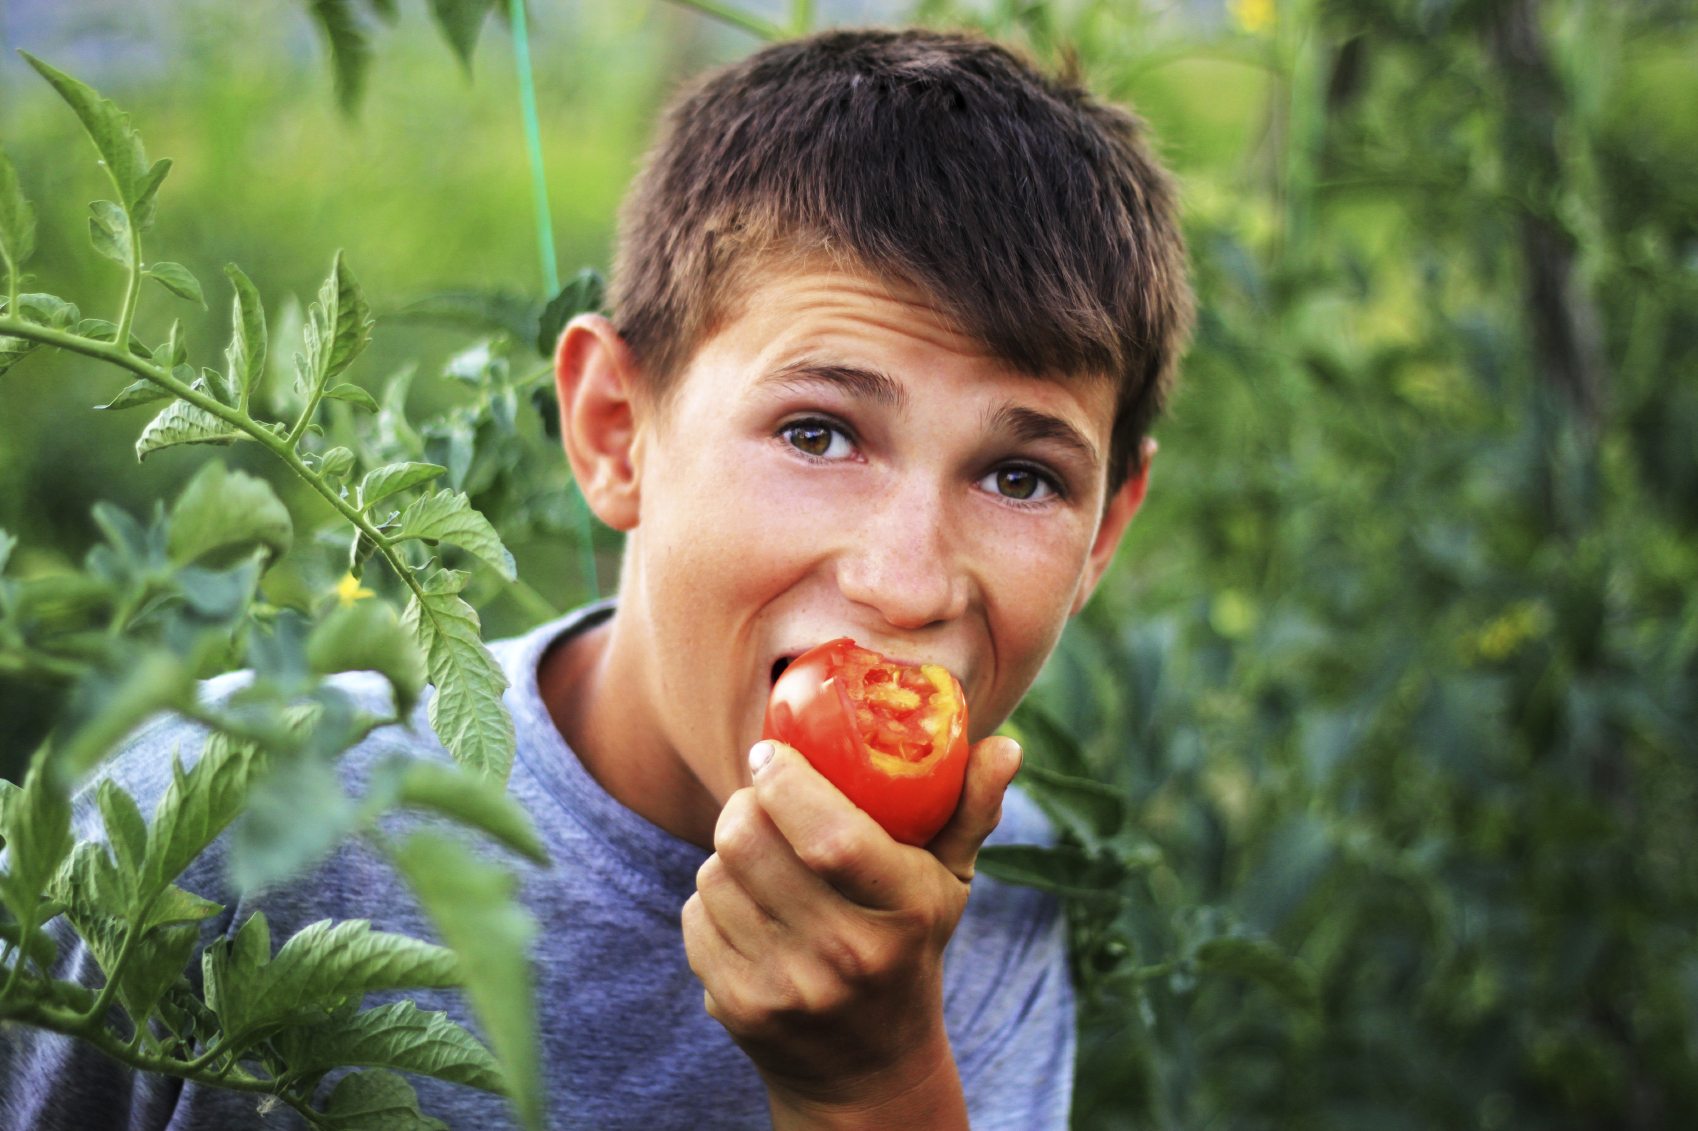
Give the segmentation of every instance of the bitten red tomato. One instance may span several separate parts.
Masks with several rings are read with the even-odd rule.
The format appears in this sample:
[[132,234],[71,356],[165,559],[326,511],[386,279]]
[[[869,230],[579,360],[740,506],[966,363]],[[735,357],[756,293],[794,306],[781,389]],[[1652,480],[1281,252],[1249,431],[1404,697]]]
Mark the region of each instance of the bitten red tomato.
[[844,637],[818,645],[799,657],[782,672],[770,695],[762,735],[792,746],[895,839],[915,846],[929,842],[954,813],[962,790],[968,754],[966,698],[958,680],[943,666],[895,662]]

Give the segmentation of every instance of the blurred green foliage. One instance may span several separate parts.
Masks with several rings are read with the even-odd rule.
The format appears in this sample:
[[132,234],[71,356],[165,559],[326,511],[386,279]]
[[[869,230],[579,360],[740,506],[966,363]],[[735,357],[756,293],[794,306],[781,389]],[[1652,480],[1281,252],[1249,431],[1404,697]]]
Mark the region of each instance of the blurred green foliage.
[[[1141,110],[1182,179],[1202,316],[1142,514],[1105,588],[1068,634],[1019,722],[1031,745],[1035,787],[1067,820],[1073,841],[1059,867],[1089,891],[1076,904],[1084,1027],[1076,1110],[1081,1128],[1668,1128],[1698,1118],[1698,871],[1690,844],[1698,793],[1698,115],[1698,12],[1672,0],[1313,0],[1173,11],[1107,0],[926,0],[920,19],[976,23],[1048,60],[1072,51],[1096,88]],[[430,292],[475,287],[541,297],[510,58],[487,30],[468,83],[417,11],[385,33],[357,120],[338,117],[322,54],[267,43],[276,14],[195,2],[159,49],[172,64],[98,79],[178,162],[154,241],[205,278],[237,259],[269,294],[310,294],[332,249],[346,248],[381,316],[364,381],[416,360],[415,401],[447,407],[462,391],[439,374],[463,337],[382,315]],[[751,38],[668,6],[537,6],[533,34],[561,262],[604,263],[613,212],[660,98],[675,77],[752,47]],[[137,419],[87,412],[116,391],[110,374],[51,357],[15,371],[0,434],[0,525],[22,538],[13,572],[57,569],[93,543],[92,500],[142,509],[192,473],[191,459],[129,462]],[[40,213],[40,289],[91,296],[114,292],[113,275],[85,249],[83,202],[100,193],[85,162],[63,160],[64,123],[16,61],[0,62],[0,135]],[[584,596],[569,531],[517,537],[503,530],[542,602],[561,608]],[[0,686],[0,735],[10,772],[56,708],[37,689]],[[491,592],[484,609],[492,637],[535,619],[538,608]],[[320,593],[329,579],[283,567],[273,600]],[[185,318],[191,339],[222,340],[226,312]],[[1112,790],[1088,796],[1045,771],[1086,772]]]

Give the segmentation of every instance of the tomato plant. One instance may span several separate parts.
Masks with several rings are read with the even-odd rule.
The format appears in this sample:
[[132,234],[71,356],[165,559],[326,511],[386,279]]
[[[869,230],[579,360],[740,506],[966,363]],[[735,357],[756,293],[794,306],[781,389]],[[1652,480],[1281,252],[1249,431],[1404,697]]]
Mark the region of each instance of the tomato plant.
[[897,840],[914,845],[926,844],[953,815],[962,789],[968,753],[966,699],[960,683],[948,670],[936,664],[912,664],[894,660],[840,637],[814,647],[791,663],[776,681],[767,708],[762,734],[796,748],[826,777]]

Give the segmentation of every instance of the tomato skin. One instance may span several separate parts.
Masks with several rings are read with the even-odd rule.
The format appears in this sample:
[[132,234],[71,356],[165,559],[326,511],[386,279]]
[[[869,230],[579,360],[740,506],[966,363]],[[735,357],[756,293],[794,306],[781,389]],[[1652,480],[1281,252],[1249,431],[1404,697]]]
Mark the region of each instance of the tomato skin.
[[[817,646],[794,660],[777,679],[769,700],[761,735],[795,747],[824,776],[898,841],[919,847],[929,842],[953,815],[961,794],[968,755],[966,701],[958,680],[942,668],[896,663],[843,637]],[[918,708],[893,708],[875,699],[858,701],[850,690],[872,665],[874,684],[922,686]],[[893,727],[921,735],[922,753],[909,761],[869,744],[862,728],[870,717],[882,736]]]

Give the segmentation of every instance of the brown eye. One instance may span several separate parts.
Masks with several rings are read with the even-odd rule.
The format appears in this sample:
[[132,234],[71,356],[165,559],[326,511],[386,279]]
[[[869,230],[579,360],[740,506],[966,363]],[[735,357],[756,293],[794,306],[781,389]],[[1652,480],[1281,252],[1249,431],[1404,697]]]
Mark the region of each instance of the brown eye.
[[1027,500],[1033,497],[1041,486],[1038,476],[1030,470],[1021,468],[1008,468],[997,471],[997,484],[999,492],[1009,498]]
[[980,481],[981,488],[1005,499],[1023,502],[1043,501],[1060,493],[1054,481],[1046,474],[1035,469],[1016,465],[999,468]]
[[842,429],[820,421],[801,421],[784,427],[782,434],[788,443],[799,451],[814,458],[843,458],[847,455],[849,443]]

